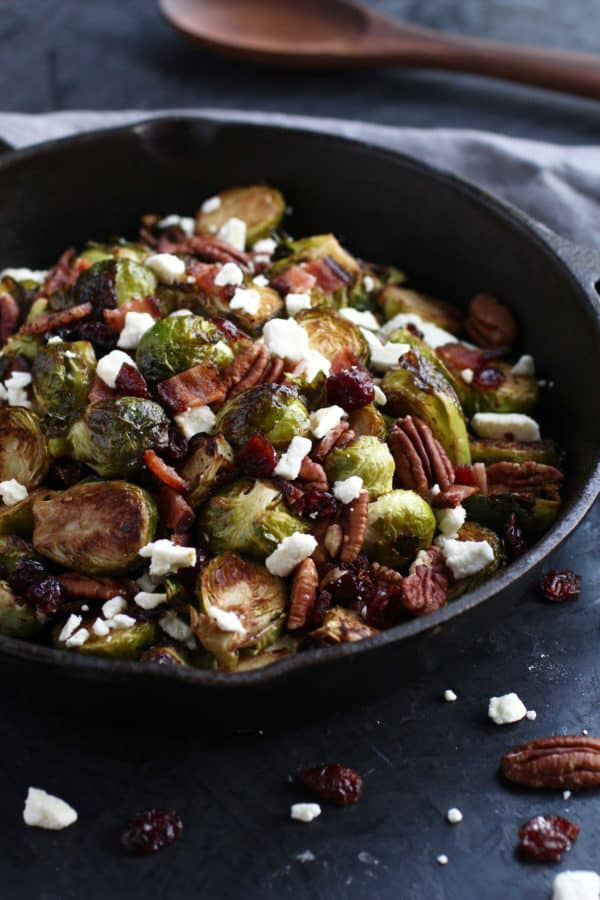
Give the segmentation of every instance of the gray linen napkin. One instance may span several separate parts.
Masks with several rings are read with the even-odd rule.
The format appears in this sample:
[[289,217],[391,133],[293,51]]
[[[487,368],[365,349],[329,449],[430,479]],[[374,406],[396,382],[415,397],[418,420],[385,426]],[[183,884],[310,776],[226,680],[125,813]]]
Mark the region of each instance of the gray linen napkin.
[[240,121],[272,123],[301,127],[363,139],[386,148],[396,149],[426,161],[438,168],[463,176],[516,205],[555,231],[582,245],[600,248],[600,146],[565,146],[513,138],[486,132],[445,129],[396,128],[340,119],[329,119],[268,113],[224,110],[170,110],[149,112],[138,110],[100,112],[78,111],[34,115],[0,112],[0,137],[13,147],[21,147],[87,130],[118,125],[171,114],[200,115],[218,120],[234,117]]

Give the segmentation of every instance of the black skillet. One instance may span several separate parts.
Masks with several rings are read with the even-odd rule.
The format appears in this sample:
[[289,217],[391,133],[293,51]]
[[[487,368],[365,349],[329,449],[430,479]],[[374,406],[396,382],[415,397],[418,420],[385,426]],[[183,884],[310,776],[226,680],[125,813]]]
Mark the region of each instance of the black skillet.
[[479,588],[431,616],[407,622],[364,642],[302,653],[263,670],[235,675],[90,658],[0,636],[0,661],[19,683],[57,687],[69,697],[121,698],[130,695],[197,703],[206,712],[250,711],[272,702],[289,707],[294,696],[327,696],[336,700],[401,680],[402,667],[427,664],[436,629],[470,610],[459,627],[477,629],[493,620],[500,606],[515,602],[536,575],[544,558],[564,540],[589,510],[600,489],[600,412],[598,398],[600,339],[600,256],[567,242],[513,208],[469,184],[402,155],[355,141],[287,127],[250,125],[232,119],[227,122],[193,117],[162,118],[126,127],[90,133],[6,154],[0,161],[0,195],[1,201],[0,266],[49,266],[66,246],[117,233],[135,234],[139,216],[146,211],[193,212],[201,199],[231,185],[266,181],[280,187],[294,210],[288,227],[295,235],[330,229],[341,237],[351,250],[364,258],[395,263],[408,270],[413,282],[464,307],[473,294],[483,290],[505,299],[517,312],[522,329],[522,348],[534,354],[539,373],[556,381],[544,394],[540,415],[543,431],[556,438],[569,454],[565,507],[556,525],[528,554]]

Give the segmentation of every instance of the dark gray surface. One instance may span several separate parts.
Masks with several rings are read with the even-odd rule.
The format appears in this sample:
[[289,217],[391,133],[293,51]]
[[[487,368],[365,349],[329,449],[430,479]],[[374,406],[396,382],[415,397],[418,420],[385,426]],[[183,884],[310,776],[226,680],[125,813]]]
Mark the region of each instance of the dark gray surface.
[[[444,630],[426,649],[428,674],[398,684],[390,696],[357,709],[351,704],[326,720],[310,721],[310,696],[293,727],[228,738],[201,733],[202,709],[191,709],[175,723],[159,708],[144,723],[129,720],[131,711],[110,709],[90,717],[78,702],[67,714],[55,711],[41,683],[38,703],[20,695],[18,684],[4,686],[0,717],[0,760],[5,776],[0,812],[2,897],[47,900],[154,897],[261,898],[408,898],[412,900],[546,899],[555,870],[597,867],[600,826],[593,792],[564,803],[560,795],[510,790],[497,779],[497,763],[505,747],[529,738],[562,731],[600,733],[598,639],[599,580],[594,558],[600,535],[600,518],[597,510],[551,564],[570,566],[584,574],[585,594],[571,605],[549,606],[530,594],[519,609],[483,634],[471,634],[468,617]],[[574,143],[597,140],[598,105],[469,79],[420,73],[296,74],[251,71],[207,57],[169,33],[149,2],[50,5],[13,0],[2,7],[0,26],[5,51],[0,79],[3,108],[28,111],[83,107],[221,105],[351,116],[389,123],[491,128],[507,133]],[[380,3],[411,14],[412,20],[500,37],[600,50],[593,0],[555,7],[552,3]],[[288,805],[299,797],[285,782],[290,771],[325,760],[345,761],[365,774],[365,797],[358,807],[344,811],[329,809],[310,827],[288,821]],[[566,810],[583,826],[580,839],[560,867],[523,865],[513,855],[516,828],[533,814]],[[132,811],[154,804],[176,807],[187,826],[180,844],[150,860],[123,859],[117,845],[118,826]],[[19,816],[28,784],[47,788],[75,804],[81,822],[62,834],[26,830]],[[515,689],[538,714],[537,721],[499,729],[485,720],[488,697]],[[465,822],[453,828],[445,823],[444,812],[453,804],[464,810]],[[457,704],[445,704],[440,697],[447,686],[459,693]],[[310,848],[316,861],[300,863],[295,856]],[[444,870],[434,862],[441,851],[451,858]]]

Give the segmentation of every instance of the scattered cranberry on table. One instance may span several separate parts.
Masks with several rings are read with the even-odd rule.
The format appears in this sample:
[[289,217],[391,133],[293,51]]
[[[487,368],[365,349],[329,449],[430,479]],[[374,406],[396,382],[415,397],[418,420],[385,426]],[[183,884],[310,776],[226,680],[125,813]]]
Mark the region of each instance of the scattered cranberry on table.
[[183,825],[178,815],[173,811],[152,808],[137,815],[129,822],[121,836],[121,843],[126,850],[135,855],[150,855],[169,846],[179,838],[183,829]]
[[338,806],[346,806],[356,803],[361,797],[363,786],[363,779],[355,770],[340,764],[332,763],[300,771],[296,777],[296,781],[303,785],[320,798]]
[[520,828],[518,834],[520,851],[529,857],[541,862],[552,862],[559,861],[564,852],[570,850],[572,844],[578,837],[580,830],[578,825],[562,817],[556,816],[536,816],[528,821]]
[[581,577],[570,570],[567,569],[562,571],[552,571],[544,575],[540,582],[540,589],[545,598],[553,602],[560,602],[574,598],[579,595],[581,588]]

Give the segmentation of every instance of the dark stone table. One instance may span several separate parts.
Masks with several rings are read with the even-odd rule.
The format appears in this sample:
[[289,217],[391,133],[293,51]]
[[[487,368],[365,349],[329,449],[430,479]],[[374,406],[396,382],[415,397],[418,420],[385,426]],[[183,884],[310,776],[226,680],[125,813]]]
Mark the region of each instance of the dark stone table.
[[[584,575],[584,593],[576,602],[552,607],[530,592],[513,612],[499,612],[495,624],[480,632],[470,627],[468,616],[445,629],[428,647],[421,671],[397,684],[383,699],[373,684],[373,702],[356,707],[351,701],[327,718],[313,714],[309,695],[293,726],[267,722],[262,732],[226,737],[202,731],[202,708],[184,710],[177,721],[157,707],[141,725],[124,709],[91,714],[78,704],[59,713],[42,682],[37,700],[24,702],[18,684],[5,684],[0,701],[0,763],[4,776],[0,807],[0,896],[9,900],[87,900],[202,897],[211,900],[246,898],[377,898],[383,900],[540,900],[547,897],[554,873],[563,868],[598,868],[600,828],[597,799],[592,792],[564,801],[560,795],[511,790],[498,779],[497,764],[506,746],[553,732],[600,732],[598,634],[599,573],[595,562],[600,534],[598,509],[548,565],[571,567]],[[248,69],[212,58],[185,44],[161,22],[150,0],[92,3],[4,0],[0,22],[3,50],[0,89],[4,109],[40,112],[60,108],[104,108],[214,105],[357,117],[392,124],[485,128],[530,137],[580,144],[598,140],[598,104],[465,77],[406,72],[301,74]],[[377,5],[426,24],[497,37],[600,51],[595,0],[577,0],[560,6],[547,0],[388,2]],[[289,821],[289,804],[298,798],[286,780],[297,769],[327,759],[355,765],[365,776],[365,795],[359,806],[343,811],[325,807],[322,817],[309,826]],[[582,826],[580,839],[560,866],[522,864],[514,855],[516,829],[530,815],[565,811]],[[176,846],[150,860],[125,859],[118,847],[119,825],[135,810],[153,805],[175,807],[185,821],[185,834]],[[57,835],[23,827],[22,802],[30,783],[71,800],[81,816],[77,826]],[[537,721],[499,728],[485,718],[489,696],[515,690],[537,714]],[[465,820],[458,826],[447,825],[444,814],[451,805],[461,807]],[[459,696],[457,704],[444,703],[442,693],[451,686]],[[444,869],[435,863],[441,852],[451,860]]]

